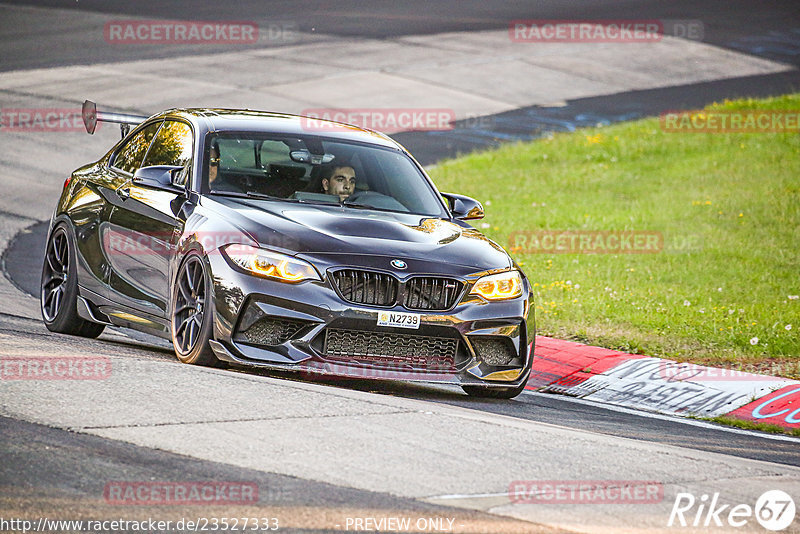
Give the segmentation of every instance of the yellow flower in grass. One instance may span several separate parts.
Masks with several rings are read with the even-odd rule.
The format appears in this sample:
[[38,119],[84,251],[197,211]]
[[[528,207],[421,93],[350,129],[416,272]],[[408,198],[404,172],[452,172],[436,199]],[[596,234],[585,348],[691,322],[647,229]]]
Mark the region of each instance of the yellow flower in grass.
[[594,136],[586,136],[587,145],[588,144],[598,144],[602,142],[602,134],[598,134]]

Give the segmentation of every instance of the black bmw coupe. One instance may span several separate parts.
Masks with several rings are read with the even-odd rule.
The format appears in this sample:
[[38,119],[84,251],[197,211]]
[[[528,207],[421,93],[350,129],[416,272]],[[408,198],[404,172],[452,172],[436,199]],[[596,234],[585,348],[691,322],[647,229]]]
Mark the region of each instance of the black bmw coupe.
[[531,369],[534,335],[529,325],[530,293],[527,278],[504,249],[464,222],[483,217],[482,204],[466,196],[439,193],[422,168],[401,146],[383,134],[343,124],[290,115],[246,110],[208,109],[173,109],[150,117],[98,112],[93,102],[84,103],[84,123],[91,134],[99,121],[120,123],[123,139],[98,161],[77,169],[66,181],[50,225],[41,285],[41,308],[45,324],[50,331],[96,338],[107,325],[131,328],[171,339],[180,362],[207,365],[231,363],[323,375],[459,384],[469,395],[510,398],[523,391]]

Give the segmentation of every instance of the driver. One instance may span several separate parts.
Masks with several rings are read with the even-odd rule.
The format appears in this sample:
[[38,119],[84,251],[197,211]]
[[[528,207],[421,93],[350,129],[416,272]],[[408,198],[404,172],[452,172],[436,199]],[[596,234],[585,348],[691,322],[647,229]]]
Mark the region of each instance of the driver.
[[356,181],[356,175],[353,167],[345,165],[338,166],[334,165],[324,170],[322,177],[322,188],[325,193],[331,195],[338,195],[341,201],[346,200],[355,191]]

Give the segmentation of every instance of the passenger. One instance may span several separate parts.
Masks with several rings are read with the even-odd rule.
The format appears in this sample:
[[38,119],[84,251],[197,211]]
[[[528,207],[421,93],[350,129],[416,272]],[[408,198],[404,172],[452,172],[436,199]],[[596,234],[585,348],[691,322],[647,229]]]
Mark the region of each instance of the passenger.
[[242,188],[230,183],[222,174],[220,170],[220,165],[221,161],[219,148],[216,142],[211,145],[209,153],[209,188],[214,191],[229,192],[242,192]]
[[221,180],[218,180],[219,175],[220,155],[218,145],[215,143],[211,145],[209,155],[209,187],[213,190],[219,187]]
[[356,181],[356,175],[353,167],[346,165],[333,165],[323,169],[321,182],[324,193],[331,195],[338,195],[341,201],[345,200],[355,191]]

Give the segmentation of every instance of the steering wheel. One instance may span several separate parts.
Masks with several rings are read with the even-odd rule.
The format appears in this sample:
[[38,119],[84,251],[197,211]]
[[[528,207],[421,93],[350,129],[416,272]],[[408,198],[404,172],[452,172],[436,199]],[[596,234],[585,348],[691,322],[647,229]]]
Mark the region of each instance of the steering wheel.
[[405,212],[410,211],[404,205],[392,197],[375,191],[361,190],[355,192],[346,199],[346,203],[351,202],[361,204],[380,209],[386,209],[396,211],[401,211]]
[[366,190],[358,190],[347,197],[346,201],[351,202],[358,202],[360,203],[366,201],[364,200],[369,200],[369,193],[374,193]]

